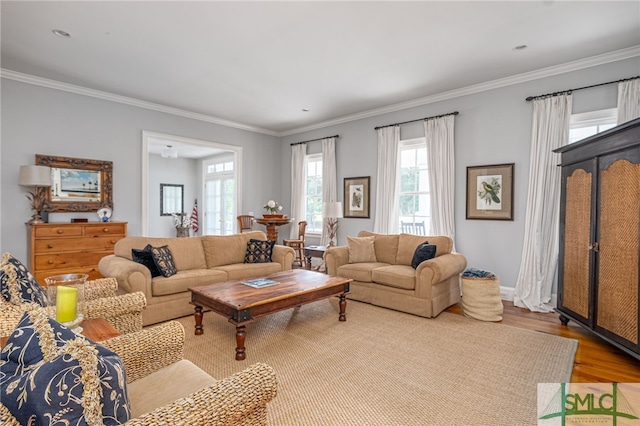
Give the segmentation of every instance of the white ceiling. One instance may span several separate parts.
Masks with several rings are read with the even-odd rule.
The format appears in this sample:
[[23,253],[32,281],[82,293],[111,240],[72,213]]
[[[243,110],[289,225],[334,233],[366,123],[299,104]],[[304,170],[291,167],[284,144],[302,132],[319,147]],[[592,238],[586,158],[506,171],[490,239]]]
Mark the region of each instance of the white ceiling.
[[[403,105],[447,92],[629,48],[637,55],[640,42],[640,1],[437,2],[427,1],[397,2],[253,2],[173,1],[111,2],[1,1],[1,63],[4,75],[22,73],[190,112],[220,122],[281,136]],[[51,33],[56,28],[72,34],[67,40]],[[529,46],[516,52],[517,45]]]

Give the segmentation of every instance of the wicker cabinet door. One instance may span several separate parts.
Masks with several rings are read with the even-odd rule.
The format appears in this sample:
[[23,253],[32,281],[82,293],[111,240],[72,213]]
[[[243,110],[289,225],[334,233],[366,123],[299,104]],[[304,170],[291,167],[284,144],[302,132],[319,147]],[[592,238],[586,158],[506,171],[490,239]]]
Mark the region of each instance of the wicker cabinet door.
[[596,330],[630,348],[637,350],[639,346],[639,314],[638,310],[640,249],[640,149],[633,149],[600,158],[599,175],[599,207],[598,240],[599,244],[597,278],[597,309]]
[[559,310],[579,319],[590,326],[594,326],[593,315],[593,276],[592,272],[594,261],[593,251],[594,229],[594,219],[595,177],[596,163],[595,158],[563,169],[562,174],[562,201],[561,220],[560,255],[558,300]]

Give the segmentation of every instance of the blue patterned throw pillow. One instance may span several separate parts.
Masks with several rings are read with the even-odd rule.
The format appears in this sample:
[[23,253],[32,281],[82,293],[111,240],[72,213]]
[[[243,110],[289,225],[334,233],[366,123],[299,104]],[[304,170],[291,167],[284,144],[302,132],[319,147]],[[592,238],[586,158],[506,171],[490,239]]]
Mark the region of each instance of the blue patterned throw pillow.
[[172,254],[167,245],[159,247],[152,247],[151,250],[153,260],[157,268],[164,277],[169,277],[176,274],[177,272],[173,258]]
[[18,325],[7,341],[0,354],[0,389],[3,404],[20,424],[121,425],[130,419],[130,406],[126,391],[126,376],[123,363],[115,353],[76,334],[64,326],[49,318],[41,308],[32,308],[25,312]]
[[154,261],[152,253],[152,247],[149,243],[142,250],[138,249],[132,249],[132,260],[137,263],[139,263],[147,267],[150,271],[152,278],[163,275],[158,269]]
[[245,256],[244,263],[267,263],[272,262],[272,254],[275,241],[266,241],[254,239],[250,239],[250,240],[247,244],[247,248]]
[[36,280],[23,264],[9,253],[4,253],[0,265],[0,294],[8,301],[16,305],[20,305],[24,303],[35,303],[41,306],[47,306],[48,302],[46,291]]

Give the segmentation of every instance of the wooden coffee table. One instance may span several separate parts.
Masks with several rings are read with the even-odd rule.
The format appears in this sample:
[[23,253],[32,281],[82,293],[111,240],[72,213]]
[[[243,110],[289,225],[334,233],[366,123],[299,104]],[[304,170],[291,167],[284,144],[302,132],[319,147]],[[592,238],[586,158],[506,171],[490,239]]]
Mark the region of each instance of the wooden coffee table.
[[280,311],[316,301],[336,295],[340,297],[339,306],[339,321],[346,321],[346,295],[349,291],[349,283],[353,280],[301,269],[296,269],[276,273],[263,277],[279,282],[277,284],[261,288],[254,288],[241,283],[242,280],[234,280],[191,288],[192,298],[191,302],[195,307],[195,335],[202,335],[204,331],[202,323],[203,313],[203,308],[207,308],[225,317],[236,326],[236,341],[235,360],[244,360],[246,356],[244,343],[246,335],[246,324],[253,322],[257,318]]

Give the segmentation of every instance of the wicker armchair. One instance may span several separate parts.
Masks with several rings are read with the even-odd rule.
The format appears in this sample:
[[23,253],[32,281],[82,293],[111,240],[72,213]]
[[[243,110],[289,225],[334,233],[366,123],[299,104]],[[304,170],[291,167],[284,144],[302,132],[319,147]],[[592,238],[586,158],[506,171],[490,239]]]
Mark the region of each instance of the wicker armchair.
[[[103,278],[87,281],[85,285],[85,298],[86,302],[84,315],[87,319],[96,318],[103,318],[121,333],[125,334],[142,330],[142,312],[146,306],[146,298],[142,292],[128,294],[116,296],[118,285],[115,278]],[[0,296],[0,336],[6,336],[10,334],[18,323],[24,311],[24,307],[10,303]]]
[[[160,325],[100,342],[106,347],[117,353],[123,361],[127,375],[127,390],[134,415],[141,408],[136,406],[137,401],[157,403],[152,409],[131,419],[125,424],[129,426],[142,425],[185,425],[193,426],[240,425],[267,425],[266,404],[276,396],[277,386],[275,374],[272,368],[264,364],[254,364],[243,371],[221,380],[217,381],[188,361],[183,359],[184,337],[184,329],[178,321],[171,321]],[[201,383],[203,375],[209,384],[184,394],[179,394],[185,388],[179,389],[181,385],[189,387],[193,370],[198,375]],[[0,425],[19,425],[8,410],[0,402]],[[164,386],[154,386],[145,380],[155,375],[155,382],[164,383]],[[180,383],[175,381],[175,374],[181,375]]]

